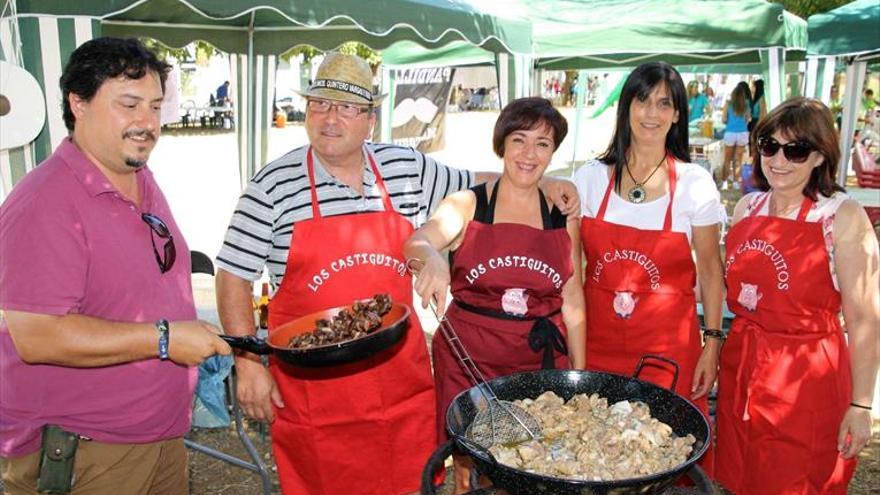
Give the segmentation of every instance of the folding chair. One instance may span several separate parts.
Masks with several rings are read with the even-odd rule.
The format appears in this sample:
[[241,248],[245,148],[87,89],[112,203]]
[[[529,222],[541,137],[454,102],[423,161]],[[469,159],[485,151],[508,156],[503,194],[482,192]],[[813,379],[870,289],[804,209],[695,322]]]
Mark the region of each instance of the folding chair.
[[[272,486],[268,471],[244,428],[243,417],[236,397],[235,372],[234,366],[226,380],[226,387],[227,399],[232,407],[232,414],[237,433],[252,462],[247,461],[211,448],[188,439],[184,440],[186,447],[209,456],[255,473],[260,476],[264,495],[270,495]],[[204,253],[197,251],[191,251],[192,274],[201,273],[213,276],[215,272],[212,260]]]

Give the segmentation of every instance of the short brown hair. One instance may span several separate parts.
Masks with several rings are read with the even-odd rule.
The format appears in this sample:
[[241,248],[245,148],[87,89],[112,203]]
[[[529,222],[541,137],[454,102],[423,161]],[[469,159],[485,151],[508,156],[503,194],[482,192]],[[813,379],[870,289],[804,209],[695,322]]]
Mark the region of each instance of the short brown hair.
[[547,124],[553,132],[554,150],[555,152],[566,136],[568,131],[566,119],[553,106],[549,99],[538,97],[525,97],[510,102],[501,112],[496,122],[493,135],[493,148],[497,156],[503,158],[505,150],[504,140],[510,134],[519,130],[531,130]]
[[791,140],[807,143],[823,156],[823,163],[813,169],[808,182],[804,187],[803,194],[815,201],[819,198],[817,192],[829,198],[836,191],[844,191],[842,187],[836,183],[836,178],[840,154],[839,141],[832,114],[822,102],[816,99],[800,97],[795,97],[787,100],[772,110],[760,120],[751,135],[750,143],[751,153],[754,158],[753,176],[756,186],[763,191],[769,190],[770,186],[761,168],[762,157],[757,151],[757,141],[762,138],[772,137],[774,133],[779,132]]

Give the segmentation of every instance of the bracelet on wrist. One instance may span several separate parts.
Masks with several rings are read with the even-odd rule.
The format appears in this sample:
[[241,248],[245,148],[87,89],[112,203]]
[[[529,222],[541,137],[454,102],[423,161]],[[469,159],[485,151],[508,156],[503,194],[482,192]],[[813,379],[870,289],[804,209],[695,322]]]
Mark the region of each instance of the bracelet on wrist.
[[851,402],[850,405],[852,407],[858,408],[871,411],[872,410],[872,406],[867,406],[855,403],[856,402]]
[[158,348],[158,358],[161,360],[169,360],[169,329],[170,329],[168,321],[164,319],[160,319],[154,324],[159,333]]
[[709,338],[715,338],[720,340],[723,342],[727,337],[725,332],[719,329],[708,328],[704,328],[703,333],[704,337]]

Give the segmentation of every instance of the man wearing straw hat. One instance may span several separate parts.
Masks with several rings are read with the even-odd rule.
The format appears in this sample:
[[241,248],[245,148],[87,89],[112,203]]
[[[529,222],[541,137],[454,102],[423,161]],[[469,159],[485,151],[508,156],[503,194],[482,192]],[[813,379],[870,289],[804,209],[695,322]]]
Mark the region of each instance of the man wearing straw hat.
[[[267,165],[251,179],[238,204],[217,261],[217,293],[221,321],[227,333],[238,335],[253,334],[252,285],[266,267],[277,290],[270,304],[269,330],[304,315],[382,293],[411,306],[412,288],[402,254],[402,242],[427,219],[444,196],[498,175],[478,174],[447,167],[408,147],[366,142],[376,121],[375,109],[384,97],[372,93],[372,72],[368,64],[356,56],[328,52],[313,83],[302,95],[307,99],[306,129],[310,142]],[[398,495],[417,491],[420,471],[436,444],[434,425],[435,395],[425,340],[417,318],[411,318],[411,327],[398,344],[371,357],[350,364],[326,368],[303,368],[271,361],[268,372],[255,354],[241,353],[236,357],[239,402],[250,417],[272,423],[273,448],[283,492],[290,494]],[[549,193],[565,210],[577,209],[577,196],[565,181],[549,181]]]

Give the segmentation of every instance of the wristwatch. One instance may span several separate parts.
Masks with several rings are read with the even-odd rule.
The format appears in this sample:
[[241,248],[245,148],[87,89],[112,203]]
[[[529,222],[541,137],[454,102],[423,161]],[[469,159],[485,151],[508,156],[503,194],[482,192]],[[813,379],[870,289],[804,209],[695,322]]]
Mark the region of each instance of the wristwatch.
[[168,321],[164,319],[160,319],[154,324],[159,333],[158,348],[158,358],[163,361],[169,359],[169,325]]

